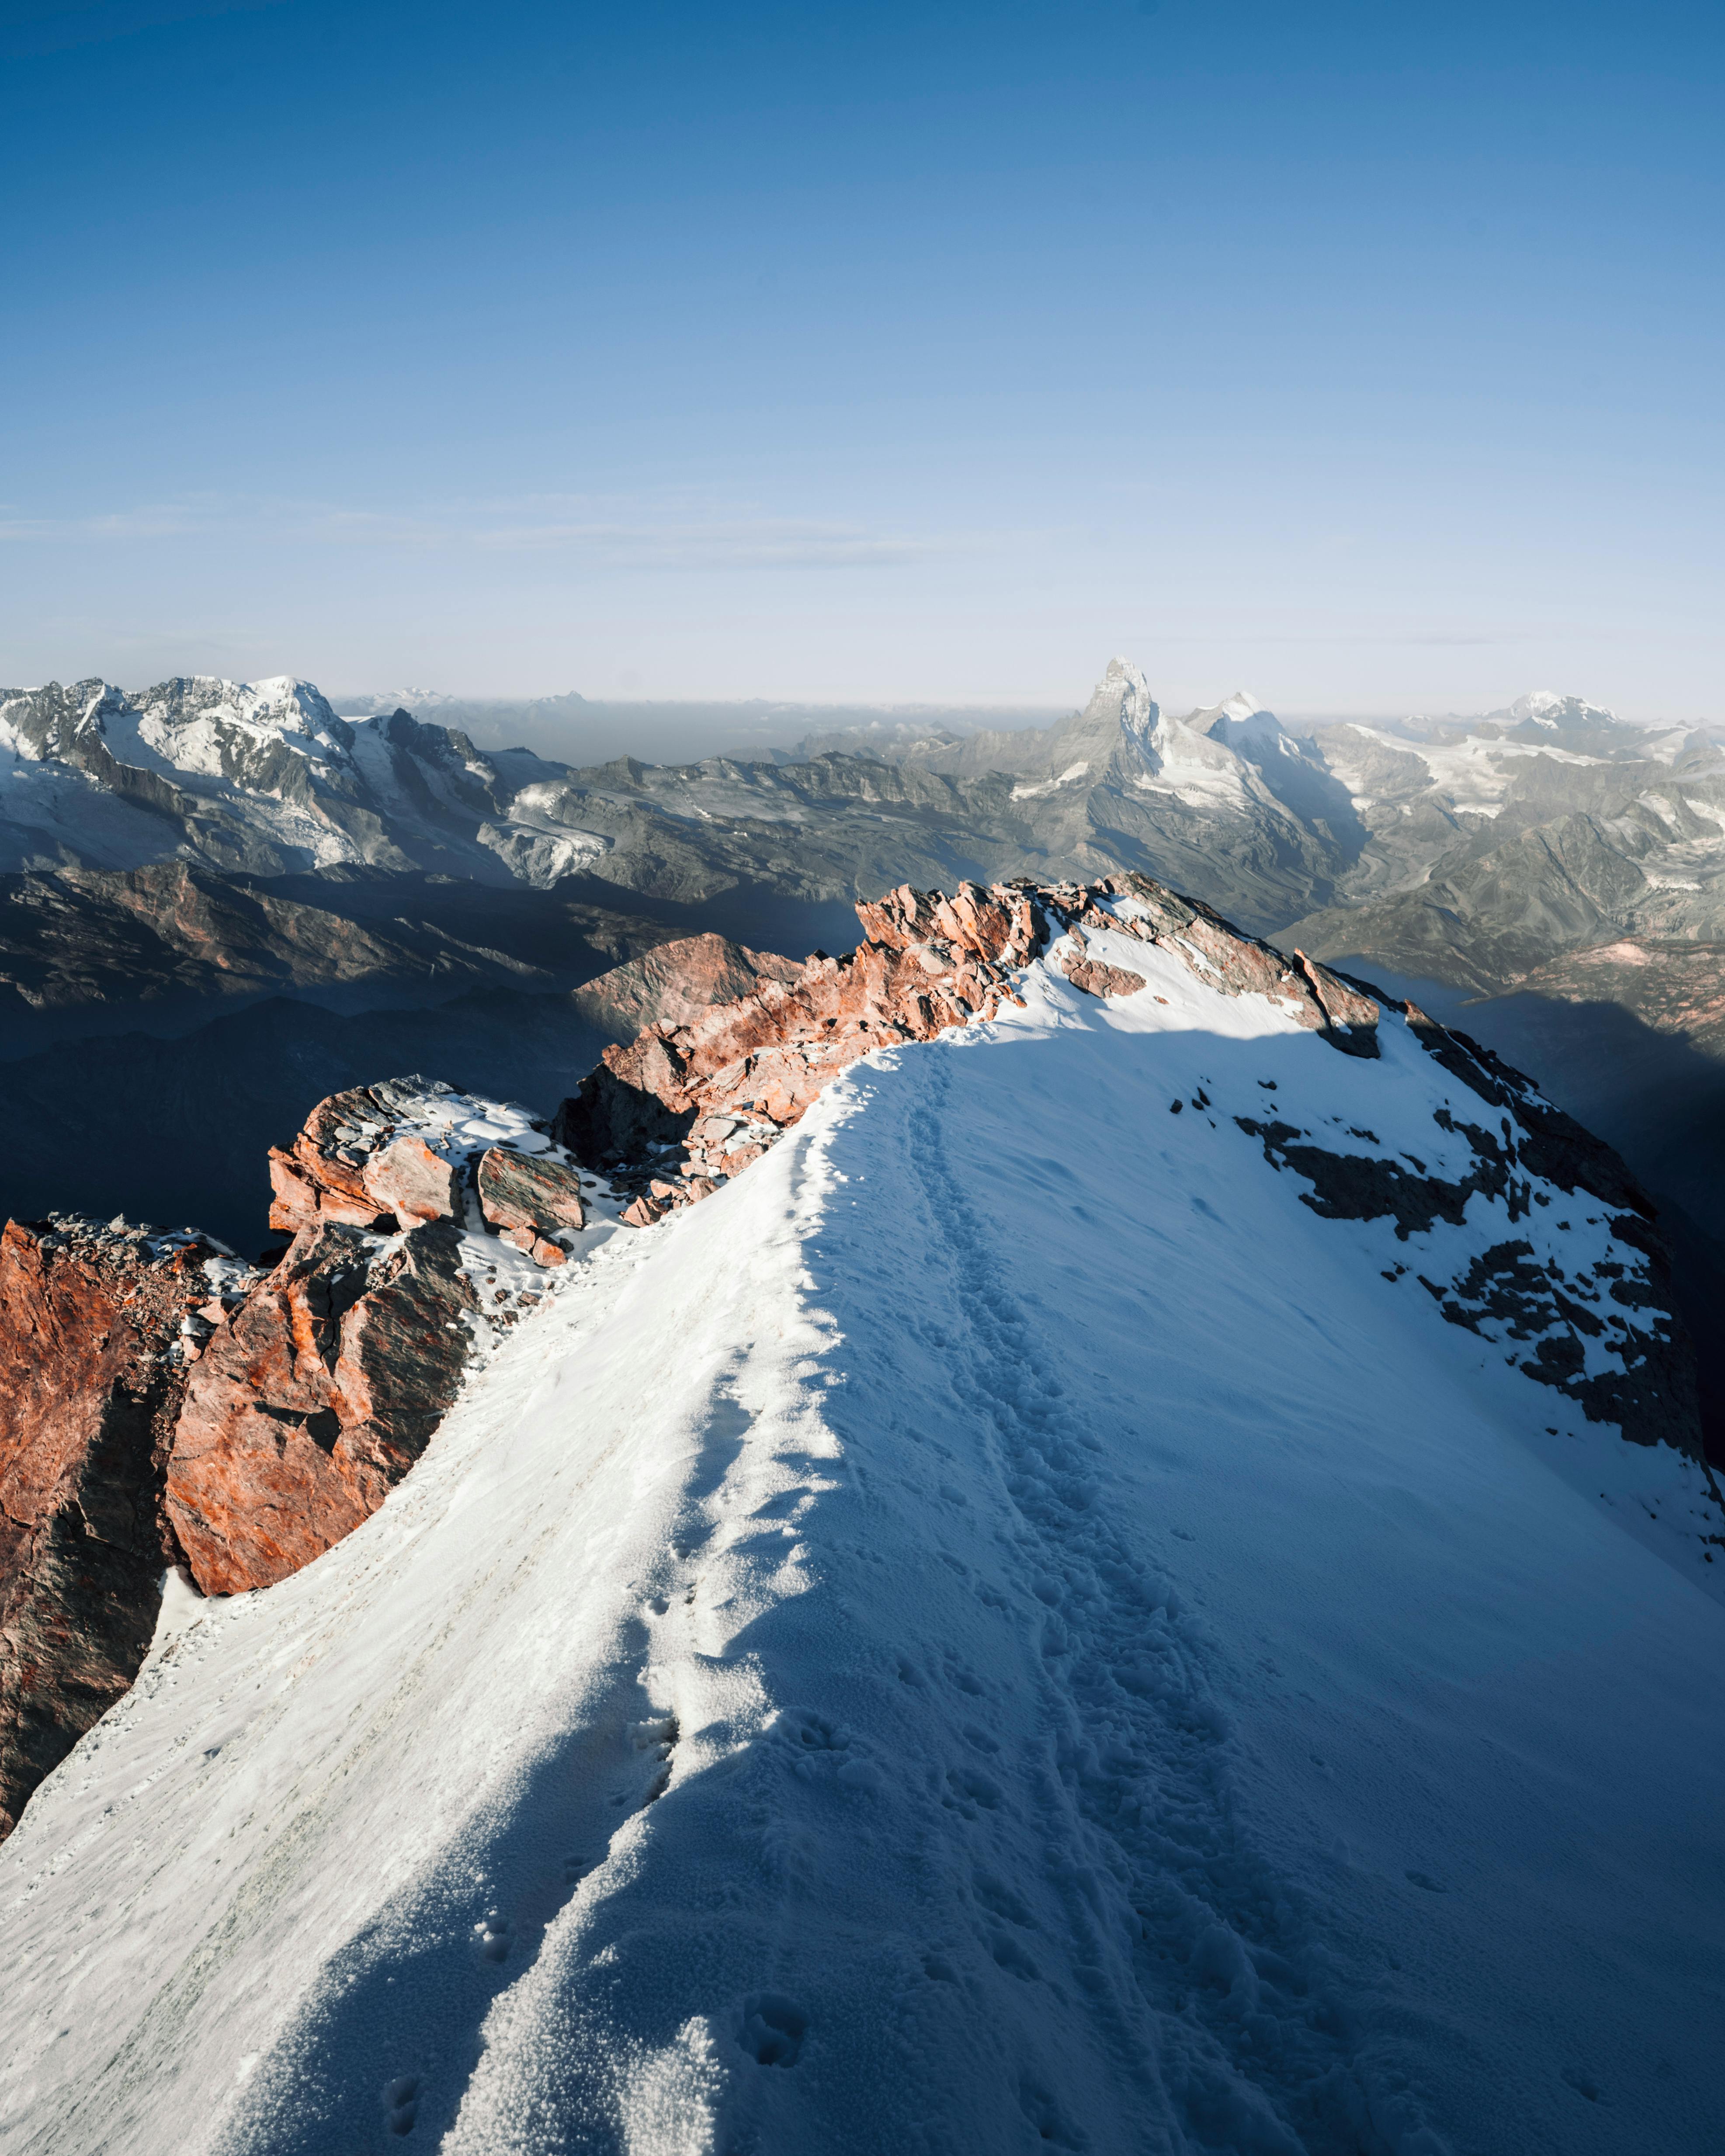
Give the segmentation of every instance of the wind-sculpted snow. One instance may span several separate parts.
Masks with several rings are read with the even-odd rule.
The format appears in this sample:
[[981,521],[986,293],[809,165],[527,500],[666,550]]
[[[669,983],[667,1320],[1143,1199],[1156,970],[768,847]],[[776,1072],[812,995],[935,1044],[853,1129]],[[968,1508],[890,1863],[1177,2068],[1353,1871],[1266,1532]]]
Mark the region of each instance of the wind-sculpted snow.
[[[1344,1054],[1260,993],[1221,993],[1183,953],[1113,927],[1086,931],[1085,960],[1144,980],[1124,999],[1085,994],[1049,958],[1019,972],[1023,1008],[853,1064],[745,1174],[640,1234],[589,1227],[538,1316],[497,1343],[410,1477],[352,1534],[268,1593],[171,1608],[138,1686],[42,1788],[0,1860],[9,1979],[0,2007],[0,2128],[9,2151],[278,2156],[422,2146],[449,2151],[1094,2152],[1697,2156],[1716,2146],[1725,1614],[1697,1588],[1706,1553],[1674,1520],[1695,1471],[1671,1445],[1633,1445],[1507,1362],[1502,1343],[1454,1324],[1414,1276],[1450,1280],[1497,1237],[1484,1189],[1451,1221],[1327,1216],[1239,1120],[1277,1118],[1461,1179],[1478,1156],[1435,1111],[1475,1100],[1403,1021],[1385,1019],[1376,1058]],[[1567,1229],[1536,1205],[1519,1225],[1571,1274],[1614,1246],[1579,1204]]]

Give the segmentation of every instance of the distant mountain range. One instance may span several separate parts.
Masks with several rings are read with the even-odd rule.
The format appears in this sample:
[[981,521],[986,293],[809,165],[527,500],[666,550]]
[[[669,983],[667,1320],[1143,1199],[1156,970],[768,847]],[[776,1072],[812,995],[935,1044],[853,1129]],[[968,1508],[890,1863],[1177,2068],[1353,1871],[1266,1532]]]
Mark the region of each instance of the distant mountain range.
[[582,768],[521,748],[481,749],[445,716],[456,701],[420,690],[421,706],[341,716],[312,685],[285,676],[246,685],[197,676],[128,693],[101,680],[0,693],[0,747],[13,752],[0,786],[0,870],[131,870],[177,857],[229,876],[421,871],[546,889],[577,873],[655,897],[698,902],[747,883],[820,901],[855,898],[901,880],[1138,869],[1175,876],[1258,931],[1290,927],[1479,990],[1501,987],[1566,951],[1624,935],[1711,938],[1720,930],[1717,875],[1725,820],[1725,752],[1709,730],[1642,730],[1577,698],[1538,691],[1481,719],[1396,730],[1344,722],[1300,738],[1245,692],[1180,718],[1160,708],[1138,668],[1116,659],[1083,709],[1050,726],[957,732],[903,718],[834,729],[767,756],[655,767],[629,757]]
[[[305,680],[180,678],[133,691],[97,680],[0,693],[1,1055],[49,1056],[17,1080],[75,1113],[91,1112],[64,1045],[129,1026],[184,1034],[242,1004],[280,994],[368,1020],[355,1056],[377,1056],[392,1025],[423,1060],[425,1013],[462,995],[566,998],[610,964],[703,930],[794,957],[847,934],[850,901],[896,886],[1146,872],[1189,891],[1248,929],[1435,997],[1500,998],[1465,1021],[1531,1062],[1665,1191],[1704,1212],[1725,1198],[1725,1158],[1705,1139],[1725,1105],[1725,1006],[1716,950],[1725,944],[1725,750],[1717,728],[1640,728],[1579,697],[1538,690],[1482,716],[1288,727],[1247,691],[1180,716],[1162,708],[1140,668],[1115,659],[1082,708],[1048,725],[959,727],[938,711],[829,712],[831,723],[744,755],[576,765],[532,747],[480,746],[460,721],[526,715],[542,743],[598,707],[572,696],[516,708],[408,690],[342,712]],[[222,1097],[277,1101],[282,1039],[307,1026],[306,1075],[347,1053],[299,1000],[270,1022],[177,1050],[171,1081],[200,1118]],[[537,1097],[549,1040],[591,1045],[580,1010],[558,1005],[519,1073],[464,1021],[459,1059],[490,1086]],[[748,706],[751,726],[809,719],[806,709]]]

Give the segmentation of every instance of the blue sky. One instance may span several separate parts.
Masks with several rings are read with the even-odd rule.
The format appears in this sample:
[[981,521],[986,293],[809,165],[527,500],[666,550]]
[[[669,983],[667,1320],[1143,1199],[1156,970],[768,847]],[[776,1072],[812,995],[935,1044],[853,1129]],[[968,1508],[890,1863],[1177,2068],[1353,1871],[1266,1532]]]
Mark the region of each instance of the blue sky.
[[1246,686],[1288,711],[1480,708],[1535,685],[1574,687],[1639,716],[1725,716],[1721,530],[1724,13],[1716,5],[1276,6],[1242,0],[900,6],[449,4],[451,0],[3,0],[0,24],[0,679],[300,671],[338,690],[424,685],[470,693],[1071,702],[1120,649],[1176,705]]

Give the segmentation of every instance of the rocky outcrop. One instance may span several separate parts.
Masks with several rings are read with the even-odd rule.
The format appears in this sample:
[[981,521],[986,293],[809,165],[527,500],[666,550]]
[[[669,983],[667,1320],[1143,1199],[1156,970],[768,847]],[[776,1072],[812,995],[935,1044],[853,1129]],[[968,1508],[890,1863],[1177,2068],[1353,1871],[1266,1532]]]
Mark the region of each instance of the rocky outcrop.
[[1291,961],[1280,951],[1240,930],[1204,903],[1183,897],[1147,877],[1132,874],[1078,891],[1076,916],[1081,923],[1125,928],[1132,934],[1171,948],[1208,984],[1230,996],[1261,993],[1343,1053],[1375,1057],[1379,1003],[1366,983],[1353,982],[1296,952]]
[[[0,1824],[134,1675],[149,1639],[164,1562],[182,1560],[206,1594],[268,1588],[358,1527],[413,1464],[454,1399],[478,1342],[542,1299],[545,1269],[564,1264],[593,1206],[638,1228],[716,1191],[797,1122],[828,1082],[869,1052],[993,1018],[1019,997],[1019,971],[1045,950],[1072,986],[1103,999],[1147,993],[1147,978],[1120,962],[1137,945],[1225,996],[1259,995],[1343,1055],[1378,1059],[1381,1029],[1402,1023],[1462,1089],[1432,1112],[1447,1165],[1439,1168],[1351,1127],[1359,1152],[1260,1109],[1232,1119],[1324,1218],[1391,1221],[1400,1240],[1422,1238],[1420,1279],[1450,1322],[1472,1329],[1589,1416],[1700,1456],[1692,1354],[1669,1312],[1669,1279],[1651,1206],[1619,1158],[1491,1053],[1409,1005],[1388,1017],[1378,992],[1296,952],[1290,957],[1145,876],[1082,884],[961,885],[950,897],[906,886],[857,910],[865,939],[844,958],[818,953],[798,968],[698,937],[629,991],[660,996],[660,1015],[627,1044],[614,1044],[547,1128],[522,1111],[413,1077],[347,1090],[321,1101],[290,1146],[271,1152],[272,1223],[290,1240],[269,1270],[254,1275],[198,1240],[70,1222],[8,1229],[0,1245],[0,1350],[13,1361],[0,1430]],[[1531,1224],[1572,1193],[1601,1209],[1584,1264],[1541,1254]],[[1202,1088],[1190,1105],[1221,1126],[1224,1113]]]
[[186,1382],[203,1340],[221,1322],[249,1271],[201,1239],[62,1217],[37,1224],[8,1223],[0,1238],[0,1835],[9,1831],[30,1792],[132,1681],[151,1638],[166,1564],[177,1553],[161,1514],[164,1464]]
[[543,1266],[563,1263],[585,1217],[578,1172],[526,1111],[410,1078],[351,1091],[321,1102],[290,1147],[273,1157],[277,1222],[293,1239],[272,1269],[254,1271],[202,1238],[69,1219],[7,1226],[0,1240],[0,1831],[8,1831],[31,1790],[132,1681],[150,1643],[167,1564],[183,1563],[207,1594],[264,1588],[297,1569],[362,1522],[414,1463],[453,1400],[477,1343],[538,1301]]
[[[468,1192],[475,1188],[481,1220],[496,1231],[530,1229],[539,1241],[581,1229],[584,1219],[578,1173],[525,1111],[472,1101],[442,1083],[414,1077],[355,1088],[329,1096],[313,1110],[290,1149],[270,1149],[271,1227],[295,1235],[317,1225],[339,1224],[385,1235],[436,1220],[466,1221]],[[501,1157],[487,1169],[485,1158],[495,1149]]]
[[166,1507],[197,1584],[206,1593],[232,1593],[269,1585],[297,1569],[367,1517],[418,1456],[453,1400],[484,1324],[512,1321],[531,1288],[510,1274],[498,1242],[525,1255],[528,1274],[562,1263],[585,1219],[578,1169],[524,1111],[459,1095],[443,1083],[410,1077],[346,1091],[318,1104],[290,1149],[271,1152],[272,1224],[294,1238],[277,1264],[213,1339],[187,1389],[167,1465]]
[[478,1160],[475,1183],[485,1221],[515,1247],[532,1255],[540,1264],[561,1265],[567,1254],[554,1239],[563,1231],[582,1229],[586,1218],[578,1176],[571,1167],[547,1158],[524,1153],[514,1147],[498,1146],[488,1149]]
[[167,1458],[166,1510],[198,1586],[206,1594],[229,1594],[270,1585],[298,1569],[367,1517],[417,1459],[454,1398],[464,1371],[477,1302],[454,1221],[440,1219],[382,1239],[333,1220],[302,1229],[286,1255],[218,1332],[190,1378]]
[[952,897],[905,887],[856,909],[866,940],[850,956],[815,955],[789,980],[775,979],[685,1024],[655,1023],[625,1045],[614,1045],[555,1118],[552,1132],[574,1154],[635,1191],[625,1221],[648,1225],[675,1205],[700,1199],[754,1159],[802,1114],[827,1082],[870,1050],[993,1016],[1014,992],[1011,975],[1059,935],[1070,941],[1061,969],[1082,990],[1103,996],[1137,993],[1144,978],[1085,956],[1085,929],[1106,929],[1168,947],[1198,976],[1227,994],[1263,993],[1344,1053],[1375,1056],[1380,1006],[1364,988],[1301,957],[1293,960],[1145,876],[1123,875],[1091,885],[961,886]]
[[[856,909],[867,940],[848,958],[814,957],[791,982],[774,981],[686,1024],[658,1024],[606,1055],[552,1124],[558,1138],[633,1195],[623,1220],[640,1228],[710,1194],[795,1124],[826,1083],[870,1050],[992,1016],[1014,992],[1012,973],[1057,937],[1057,968],[1081,992],[1104,998],[1139,993],[1146,978],[1091,952],[1088,937],[1100,932],[1158,947],[1209,988],[1229,996],[1260,994],[1343,1055],[1377,1060],[1385,1001],[1378,992],[1296,952],[1290,958],[1205,907],[1135,874],[1089,885],[963,886],[952,899],[905,888]],[[1616,1421],[1628,1436],[1702,1456],[1692,1349],[1672,1317],[1669,1260],[1647,1200],[1620,1158],[1488,1050],[1406,1005],[1405,1022],[1443,1068],[1497,1113],[1479,1121],[1440,1106],[1434,1121],[1472,1156],[1458,1173],[1430,1172],[1412,1156],[1348,1151],[1281,1120],[1236,1115],[1239,1129],[1261,1142],[1266,1163],[1303,1179],[1305,1203],[1327,1219],[1389,1219],[1399,1238],[1470,1227],[1470,1200],[1483,1198],[1508,1231],[1558,1193],[1584,1193],[1606,1208],[1615,1257],[1573,1279],[1513,1232],[1462,1257],[1452,1279],[1421,1278],[1453,1323],[1506,1327],[1517,1366],[1598,1420]]]
[[650,1026],[627,1046],[613,1046],[552,1122],[552,1134],[581,1161],[628,1173],[667,1163],[624,1217],[638,1225],[658,1218],[666,1206],[701,1197],[752,1161],[801,1115],[829,1080],[870,1050],[993,1015],[1013,991],[1009,974],[1039,950],[1045,936],[1028,890],[963,886],[952,899],[906,888],[856,909],[868,940],[841,959],[817,953],[789,983],[776,979],[685,1024]]

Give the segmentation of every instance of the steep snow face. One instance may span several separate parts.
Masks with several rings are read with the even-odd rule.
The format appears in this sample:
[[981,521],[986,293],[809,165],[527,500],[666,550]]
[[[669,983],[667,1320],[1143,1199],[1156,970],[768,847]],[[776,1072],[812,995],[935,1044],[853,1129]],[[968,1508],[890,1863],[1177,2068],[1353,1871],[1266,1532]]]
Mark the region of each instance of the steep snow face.
[[501,2151],[1197,2151],[1700,2156],[1716,2147],[1725,1744],[1725,1611],[1697,1589],[1705,1553],[1673,1527],[1664,1556],[1624,1527],[1686,1502],[1681,1462],[1581,1419],[1419,1287],[1496,1231],[1486,1207],[1403,1240],[1388,1222],[1321,1219],[1235,1118],[1330,1127],[1430,1159],[1449,1079],[1397,1022],[1374,1060],[1341,1055],[1256,997],[1216,994],[1168,951],[1095,930],[1086,952],[1146,981],[1106,1004],[1033,967],[1021,1013],[854,1066],[765,1158],[711,1200],[566,1268],[547,1309],[500,1348],[407,1482],[351,1537],[269,1593],[200,1605],[175,1595],[139,1686],[44,1787],[0,1860],[9,1980],[0,1999],[0,2120],[9,2150],[162,2152]]
[[111,749],[124,760],[142,763],[149,759],[136,753],[140,742],[169,767],[187,774],[246,781],[262,754],[276,748],[316,764],[345,768],[352,761],[349,728],[312,684],[291,677],[274,677],[253,684],[235,684],[211,676],[172,680],[142,694],[105,724]]

